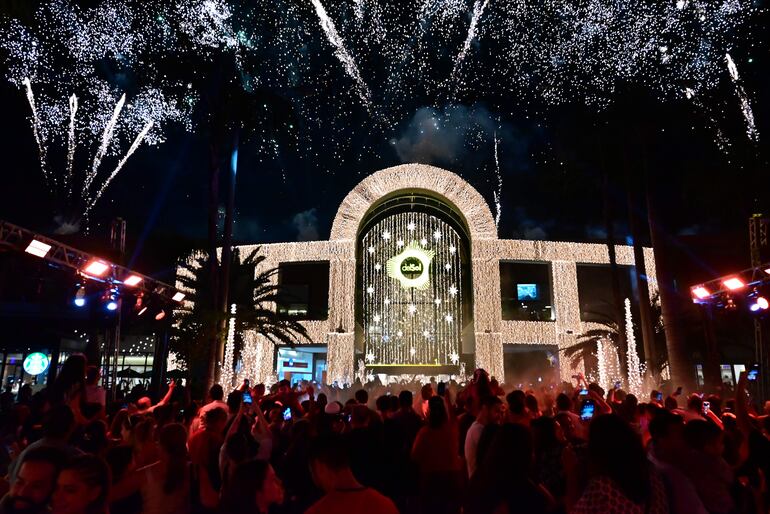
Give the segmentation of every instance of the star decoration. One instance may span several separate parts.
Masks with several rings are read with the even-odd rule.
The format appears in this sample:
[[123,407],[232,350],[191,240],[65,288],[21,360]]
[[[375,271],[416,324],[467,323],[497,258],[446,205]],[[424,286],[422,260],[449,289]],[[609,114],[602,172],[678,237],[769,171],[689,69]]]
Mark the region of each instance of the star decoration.
[[430,337],[430,332],[428,330],[424,330],[426,331],[423,331],[423,336],[427,338]]
[[434,301],[434,302],[436,305],[440,305],[442,302],[443,301],[439,298],[436,298]]
[[451,285],[449,289],[450,296],[451,295],[455,297],[458,291],[457,287],[455,285]]
[[379,323],[381,319],[381,316],[379,315],[375,315],[374,317],[373,315],[373,320],[375,323]]
[[453,245],[449,247],[449,250],[450,254],[455,254],[456,252],[456,247]]
[[373,246],[369,246],[367,249],[368,253],[373,254],[375,250]]
[[374,362],[375,358],[375,355],[372,353],[370,352],[366,354],[366,361],[370,363]]
[[399,337],[403,337],[403,332],[399,330],[397,333],[398,338]]
[[374,288],[372,286],[368,286],[370,287],[367,287],[366,292],[370,295],[372,295],[374,292]]
[[397,247],[400,248],[404,246],[404,241],[402,240],[398,240],[397,243]]
[[427,239],[423,238],[420,240],[420,244],[423,246],[426,246],[427,244]]
[[412,231],[414,231],[416,227],[414,223],[412,222],[410,222],[407,226],[407,230]]
[[450,263],[446,263],[445,266],[445,268],[447,271],[451,270],[451,265]]
[[377,263],[378,264],[375,264],[374,268],[376,271],[380,271],[382,267],[381,264]]
[[439,231],[435,231],[433,235],[434,238],[437,242],[441,237],[441,233]]
[[413,346],[411,349],[410,347],[410,353],[413,357],[416,353],[416,350]]
[[408,307],[408,312],[413,315],[414,314],[416,313],[417,309],[417,307],[413,304],[409,304]]
[[384,300],[384,304],[387,305],[391,304],[390,303],[390,299],[389,298],[385,298]]
[[459,354],[458,356],[457,352],[453,352],[449,355],[450,361],[453,363],[451,364],[457,365],[459,361]]
[[445,319],[446,321],[450,323],[453,322],[453,318],[452,314],[446,314]]
[[386,230],[387,231],[383,231],[382,236],[383,239],[388,240],[392,237],[391,236],[390,232]]

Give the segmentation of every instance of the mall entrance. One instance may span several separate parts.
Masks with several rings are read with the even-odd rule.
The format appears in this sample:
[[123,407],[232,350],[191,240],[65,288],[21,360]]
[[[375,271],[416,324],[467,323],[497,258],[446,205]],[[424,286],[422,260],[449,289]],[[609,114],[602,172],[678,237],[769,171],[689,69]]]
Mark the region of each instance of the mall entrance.
[[279,347],[276,353],[276,368],[278,380],[289,380],[293,385],[302,381],[314,381],[320,383],[326,383],[327,365],[327,345],[298,345],[292,348],[287,346]]

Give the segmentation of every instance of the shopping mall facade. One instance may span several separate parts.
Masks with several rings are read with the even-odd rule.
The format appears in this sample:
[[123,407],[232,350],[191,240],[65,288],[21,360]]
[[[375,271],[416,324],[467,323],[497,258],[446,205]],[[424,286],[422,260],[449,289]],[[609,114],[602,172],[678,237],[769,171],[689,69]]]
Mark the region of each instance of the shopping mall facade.
[[[361,371],[382,375],[451,375],[480,366],[501,379],[507,375],[506,362],[516,362],[516,353],[535,349],[544,353],[555,373],[566,379],[576,371],[560,351],[574,344],[590,323],[581,320],[581,304],[586,301],[579,287],[579,269],[609,265],[608,247],[602,244],[500,239],[491,209],[480,193],[455,173],[427,165],[407,164],[377,171],[360,182],[343,200],[334,219],[329,240],[257,245],[264,259],[258,271],[278,267],[276,279],[282,287],[284,300],[274,306],[284,315],[300,319],[310,336],[308,341],[298,341],[294,348],[276,347],[259,334],[243,333],[245,347],[241,355],[241,372],[257,381],[288,377],[350,384]],[[644,248],[647,283],[651,298],[655,296],[655,267],[652,250]],[[632,246],[615,246],[617,263],[630,270],[635,263]],[[255,247],[240,246],[242,256]]]

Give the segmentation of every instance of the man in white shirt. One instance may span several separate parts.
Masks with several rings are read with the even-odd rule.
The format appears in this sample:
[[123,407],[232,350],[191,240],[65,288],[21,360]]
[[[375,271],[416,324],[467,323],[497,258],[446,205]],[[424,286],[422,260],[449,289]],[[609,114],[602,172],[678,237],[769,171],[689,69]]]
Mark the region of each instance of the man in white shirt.
[[190,434],[191,435],[204,425],[203,421],[207,412],[213,409],[220,408],[227,412],[229,411],[227,403],[223,401],[224,393],[222,386],[218,384],[214,384],[209,391],[209,395],[210,402],[199,409],[198,414],[191,427]]
[[473,474],[477,467],[477,458],[478,444],[485,426],[491,424],[500,424],[503,416],[503,407],[502,402],[498,397],[490,396],[482,399],[479,413],[476,419],[468,430],[464,445],[464,451],[469,479]]

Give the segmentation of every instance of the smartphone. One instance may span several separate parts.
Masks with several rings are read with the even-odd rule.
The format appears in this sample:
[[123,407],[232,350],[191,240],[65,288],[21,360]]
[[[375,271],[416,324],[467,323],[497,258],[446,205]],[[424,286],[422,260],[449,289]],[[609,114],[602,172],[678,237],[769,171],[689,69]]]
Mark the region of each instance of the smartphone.
[[444,396],[446,389],[446,384],[442,381],[441,383],[440,381],[437,387],[437,394],[440,396]]
[[250,393],[248,392],[244,392],[243,395],[242,399],[243,403],[250,404],[252,404],[252,397]]
[[676,390],[674,396],[678,396],[682,394],[682,386],[678,386]]
[[708,401],[703,401],[703,413],[706,414],[709,412],[710,408],[710,402]]
[[283,417],[284,421],[288,421],[292,419],[292,414],[291,409],[292,408],[288,407],[283,411]]
[[750,368],[747,374],[747,378],[749,381],[753,381],[757,380],[759,373],[759,364],[755,362]]
[[594,415],[595,409],[595,405],[593,399],[585,399],[582,404],[581,409],[580,416],[581,420],[586,421],[591,420]]
[[587,396],[588,394],[588,390],[584,388],[585,389],[581,389],[579,393],[580,396]]
[[621,381],[616,381],[614,384],[614,388],[615,390],[620,389],[621,385]]
[[656,401],[661,402],[663,399],[663,394],[660,392],[659,391],[656,395]]

